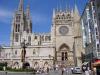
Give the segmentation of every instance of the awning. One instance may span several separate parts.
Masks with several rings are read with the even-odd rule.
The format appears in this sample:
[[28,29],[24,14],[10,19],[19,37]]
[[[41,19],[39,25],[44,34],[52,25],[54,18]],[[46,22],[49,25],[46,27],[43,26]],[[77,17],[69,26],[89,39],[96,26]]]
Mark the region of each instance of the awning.
[[94,65],[92,66],[97,67],[95,66],[100,66],[100,62],[96,62],[92,64]]
[[86,62],[82,63],[82,65],[87,65],[88,63],[89,62]]

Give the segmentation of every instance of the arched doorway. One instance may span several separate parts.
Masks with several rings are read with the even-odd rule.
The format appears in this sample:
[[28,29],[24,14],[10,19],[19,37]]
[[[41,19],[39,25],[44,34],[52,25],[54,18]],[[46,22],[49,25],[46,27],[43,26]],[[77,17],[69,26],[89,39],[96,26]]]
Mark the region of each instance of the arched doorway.
[[26,63],[23,63],[23,67],[24,69],[29,68],[30,68],[30,64],[28,62],[24,62]]
[[49,65],[47,61],[45,61],[44,66],[44,71],[47,71],[47,68],[49,68]]
[[14,68],[18,69],[19,67],[19,63],[17,62],[14,63]]
[[36,62],[34,64],[34,69],[37,70],[39,69],[39,64],[40,63]]
[[[66,61],[67,63],[68,59],[69,48],[65,43],[63,44],[59,47],[59,49],[57,53],[57,61],[58,65],[63,66],[66,66]],[[64,65],[62,65],[62,64],[63,64]]]
[[44,67],[49,67],[49,65],[47,61],[44,63]]

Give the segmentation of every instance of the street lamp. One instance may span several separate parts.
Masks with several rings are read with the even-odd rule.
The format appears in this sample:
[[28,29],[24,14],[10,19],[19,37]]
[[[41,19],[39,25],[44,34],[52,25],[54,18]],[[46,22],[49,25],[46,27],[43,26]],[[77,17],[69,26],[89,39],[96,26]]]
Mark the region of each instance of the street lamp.
[[0,44],[0,57],[1,59],[2,50],[3,48]]
[[24,40],[21,44],[22,49],[21,56],[22,68],[24,69],[25,66],[24,65],[25,61],[26,49],[28,45],[28,43],[25,43],[25,38]]

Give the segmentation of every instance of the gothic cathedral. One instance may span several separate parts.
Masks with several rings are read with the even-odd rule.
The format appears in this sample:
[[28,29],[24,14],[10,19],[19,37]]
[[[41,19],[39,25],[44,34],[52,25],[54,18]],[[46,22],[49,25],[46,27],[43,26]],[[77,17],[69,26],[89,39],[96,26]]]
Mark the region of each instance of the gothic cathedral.
[[[25,62],[23,62],[29,64],[28,66],[36,68],[42,67],[41,68],[45,66],[46,68],[47,66],[51,67],[54,65],[62,66],[60,65],[62,65],[66,67],[73,66],[81,66],[82,61],[81,58],[82,46],[82,42],[81,33],[80,24],[79,19],[80,21],[80,16],[76,4],[74,8],[75,9],[69,10],[64,10],[60,9],[58,10],[54,9],[53,12],[52,23],[51,28],[51,32],[47,33],[39,34],[41,33],[35,34],[37,33],[32,33],[32,24],[30,12],[30,8],[28,4],[26,11],[26,12],[24,11],[23,0],[20,0],[19,6],[17,12],[16,10],[15,14],[13,18],[11,32],[11,39],[10,46],[8,47],[4,47],[4,52],[1,52],[7,56],[4,56],[5,60],[8,64],[9,66],[18,68],[22,67],[21,57],[22,47],[22,42],[25,41],[25,44],[28,44],[26,48]],[[3,61],[1,58],[0,61]]]

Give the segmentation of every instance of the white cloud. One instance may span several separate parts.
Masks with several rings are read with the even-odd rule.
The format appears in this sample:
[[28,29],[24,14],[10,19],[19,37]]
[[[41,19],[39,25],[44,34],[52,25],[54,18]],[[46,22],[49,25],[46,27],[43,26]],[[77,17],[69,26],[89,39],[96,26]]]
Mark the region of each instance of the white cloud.
[[6,23],[10,23],[9,22],[11,19],[13,14],[12,13],[10,10],[2,9],[0,9],[0,22]]
[[6,10],[0,10],[0,17],[9,17],[11,14],[11,12]]
[[[4,9],[0,9],[0,22],[7,23],[11,23],[11,22],[13,15],[14,12],[9,10]],[[47,22],[49,18],[44,14],[38,13],[32,13],[31,15],[32,21],[34,24]]]

